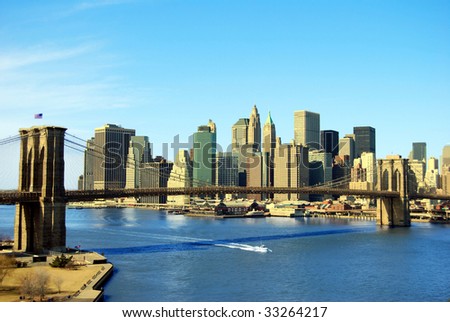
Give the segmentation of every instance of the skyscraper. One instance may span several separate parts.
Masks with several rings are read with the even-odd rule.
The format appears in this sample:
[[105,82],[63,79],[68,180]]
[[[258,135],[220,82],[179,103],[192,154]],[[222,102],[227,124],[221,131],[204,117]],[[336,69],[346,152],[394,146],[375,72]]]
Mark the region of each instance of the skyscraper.
[[[142,163],[140,168],[139,175],[139,188],[163,188],[167,187],[171,171],[173,167],[173,163],[161,158],[160,160],[156,161]],[[156,195],[154,196],[140,196],[140,203],[148,203],[165,204],[167,201],[167,195]]]
[[[332,181],[333,170],[332,167],[332,154],[328,153],[323,150],[309,150],[309,186],[313,186],[325,184]],[[310,201],[319,201],[325,198],[329,198],[332,196],[324,195],[316,195],[312,194],[308,197]]]
[[240,152],[240,148],[248,144],[248,135],[249,119],[245,118],[240,118],[232,127],[232,151],[236,153]]
[[348,166],[350,169],[353,165],[353,161],[355,157],[355,144],[354,135],[348,134],[350,135],[347,135],[343,138],[339,140],[339,156],[341,156],[342,160],[347,160],[348,158]]
[[375,128],[368,126],[364,126],[362,127],[354,127],[355,143],[355,158],[360,158],[363,152],[371,152],[376,154],[376,133]]
[[140,173],[141,165],[145,163],[150,162],[152,157],[151,154],[150,142],[147,136],[132,136],[130,140],[127,159],[126,182],[126,188],[131,189],[136,188],[140,188]]
[[[269,184],[269,153],[265,152],[255,152],[253,155],[247,158],[247,187],[267,187]],[[260,194],[248,194],[247,197],[250,200],[254,199],[259,201],[263,200],[268,197],[264,194],[258,193]]]
[[[187,188],[192,186],[192,166],[190,157],[188,151],[184,150],[179,150],[176,157],[167,185],[168,188]],[[175,196],[167,196],[167,203],[170,205],[189,205],[190,201],[190,195],[177,195]]]
[[312,186],[325,183],[332,181],[332,154],[328,153],[323,150],[311,150],[309,152],[310,176],[309,181],[309,185]]
[[448,166],[443,166],[442,169],[441,184],[444,194],[450,194],[450,166],[446,165]]
[[263,128],[263,152],[267,152],[271,155],[273,155],[276,144],[276,128],[271,116],[270,111],[269,113]]
[[439,160],[433,157],[430,157],[427,164],[427,168],[425,178],[425,182],[428,188],[440,188],[439,171]]
[[208,125],[205,125],[198,127],[198,131],[194,133],[193,138],[193,186],[196,187],[202,186],[215,185],[216,181],[215,177],[216,173],[216,151],[217,147],[216,140],[216,125],[210,119]]
[[339,153],[339,133],[338,131],[330,130],[325,130],[320,132],[321,136],[321,148],[325,150],[326,153],[331,153],[333,158]]
[[449,194],[450,194],[450,145],[445,145],[447,146],[444,146],[441,158],[441,173],[442,177],[441,179],[442,183],[441,183],[444,193]]
[[378,179],[377,176],[377,163],[375,154],[371,152],[363,152],[361,156],[362,167],[366,169],[367,171],[367,182],[372,183],[373,183],[375,187],[376,184]]
[[426,161],[427,159],[427,146],[425,142],[415,142],[413,143],[412,144],[412,154],[411,156],[413,160]]
[[90,138],[92,139],[87,140],[87,144],[84,156],[84,163],[83,184],[83,190],[94,190],[94,161],[95,157],[94,146],[94,138]]
[[370,152],[363,152],[360,158],[355,158],[353,167],[351,170],[351,176],[350,189],[365,190],[372,190],[376,187],[377,177],[376,165],[375,154]]
[[[216,181],[217,186],[238,186],[239,181],[238,162],[238,157],[236,153],[230,152],[217,152],[216,173]],[[223,195],[219,197],[223,197]]]
[[249,119],[248,134],[248,143],[252,148],[254,152],[258,152],[261,151],[261,131],[260,116],[257,108],[255,104],[254,106]]
[[246,170],[247,172],[247,157],[252,156],[253,153],[261,151],[261,133],[260,116],[256,104],[252,110],[250,118],[241,118],[232,126],[232,152],[236,154],[238,158],[238,167],[239,177],[238,186],[244,186],[248,185],[246,181],[247,177]]
[[273,164],[274,156],[276,145],[276,130],[275,125],[273,121],[270,112],[269,113],[263,129],[263,152],[268,154],[267,166],[268,168],[268,185],[273,187],[274,179],[274,175]]
[[409,168],[414,176],[413,177],[415,181],[416,186],[418,187],[422,184],[425,179],[426,167],[425,161],[421,160],[415,160],[413,159],[408,161]]
[[[276,146],[274,157],[274,187],[292,187],[294,188],[308,186],[309,184],[309,171],[308,148],[300,145],[292,144],[281,144],[281,143]],[[309,197],[295,193],[288,193],[286,194],[274,194],[274,200],[278,201],[307,199]]]
[[248,146],[248,141],[249,119],[247,118],[240,118],[232,127],[232,152],[236,154],[238,158],[238,186],[246,186],[246,175],[244,152]]
[[93,144],[94,162],[93,170],[94,182],[94,189],[107,189],[124,188],[126,184],[126,172],[127,156],[131,137],[135,135],[135,129],[126,129],[113,124],[107,124],[102,127],[95,129],[94,146]]
[[442,154],[441,166],[443,167],[450,166],[450,145],[445,145],[447,146],[444,146]]
[[320,149],[320,114],[302,110],[300,111],[294,111],[294,136],[295,144],[300,145],[306,146],[312,149]]

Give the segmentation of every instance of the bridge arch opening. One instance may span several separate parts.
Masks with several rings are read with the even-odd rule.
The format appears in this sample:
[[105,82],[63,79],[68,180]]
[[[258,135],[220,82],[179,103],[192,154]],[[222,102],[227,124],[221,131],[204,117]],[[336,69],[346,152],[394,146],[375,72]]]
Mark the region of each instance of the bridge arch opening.
[[398,169],[397,168],[394,172],[393,177],[392,187],[392,191],[399,191],[400,185],[401,187],[401,177],[400,173]]
[[390,190],[389,185],[389,174],[388,170],[384,170],[383,172],[382,179],[380,184],[381,186],[381,190],[384,191],[388,191]]
[[33,187],[32,177],[33,165],[32,159],[33,153],[32,149],[30,149],[27,156],[27,159],[25,160],[26,164],[26,169],[23,169],[24,172],[22,182],[24,184],[23,187],[19,187],[20,190],[21,188],[26,191],[32,191]]

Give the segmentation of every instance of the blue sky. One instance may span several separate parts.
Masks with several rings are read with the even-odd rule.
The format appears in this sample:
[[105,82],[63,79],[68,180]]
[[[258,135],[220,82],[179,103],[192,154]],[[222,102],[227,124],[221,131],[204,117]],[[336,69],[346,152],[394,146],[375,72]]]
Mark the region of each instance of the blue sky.
[[[75,1],[0,1],[0,107],[2,114],[1,139],[16,134],[19,128],[41,124],[58,125],[68,127],[68,132],[86,139],[92,136],[95,128],[109,122],[136,129],[138,135],[147,135],[154,144],[156,154],[160,154],[162,143],[171,143],[177,133],[184,142],[201,125],[212,119],[218,126],[218,142],[226,147],[231,141],[231,127],[240,117],[249,117],[252,106],[256,104],[264,122],[270,109],[278,133],[284,143],[293,139],[293,112],[304,109],[321,113],[321,128],[338,130],[342,136],[352,132],[353,126],[371,125],[377,129],[377,153],[379,158],[392,153],[408,156],[412,142],[428,142],[428,156],[440,157],[443,145],[450,143],[450,131],[447,124],[450,99],[450,1],[441,0],[361,0],[357,1],[293,0],[278,1],[250,0],[97,0]],[[67,161],[74,164],[72,178],[81,169],[79,161]],[[34,113],[44,113],[44,120],[33,120]]]

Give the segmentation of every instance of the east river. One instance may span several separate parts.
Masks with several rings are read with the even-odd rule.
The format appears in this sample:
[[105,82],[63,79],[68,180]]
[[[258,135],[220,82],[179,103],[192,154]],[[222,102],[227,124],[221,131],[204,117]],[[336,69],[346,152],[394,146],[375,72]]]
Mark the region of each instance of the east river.
[[[379,228],[374,222],[348,219],[300,218],[281,218],[225,219],[193,218],[180,215],[168,215],[164,212],[129,208],[109,208],[105,209],[67,209],[67,244],[71,247],[79,245],[82,249],[102,252],[115,267],[115,274],[105,286],[105,301],[120,302],[292,302],[443,302],[450,300],[450,225],[415,223],[409,228]],[[0,206],[0,236],[13,236],[14,206]],[[263,253],[253,251],[254,246],[266,245],[272,252]]]

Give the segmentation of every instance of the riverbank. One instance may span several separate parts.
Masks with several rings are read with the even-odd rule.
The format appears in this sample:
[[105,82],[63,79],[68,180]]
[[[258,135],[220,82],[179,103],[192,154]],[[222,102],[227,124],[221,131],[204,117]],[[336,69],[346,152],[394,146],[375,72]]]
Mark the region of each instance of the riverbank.
[[[21,263],[22,268],[14,268],[9,270],[7,275],[0,286],[0,302],[7,302],[34,301],[41,300],[36,297],[33,299],[25,299],[23,296],[22,287],[24,278],[36,276],[45,276],[48,280],[43,301],[58,302],[95,302],[103,300],[103,291],[102,287],[113,273],[113,265],[107,262],[105,257],[93,252],[70,254],[73,258],[74,266],[71,268],[53,268],[48,264],[53,261],[54,256],[48,256],[44,262],[37,262],[33,261],[33,256],[29,255],[17,255],[16,260]],[[0,256],[5,253],[0,252]]]
[[[246,214],[232,215],[218,215],[212,210],[206,210],[190,209],[190,206],[183,206],[181,212],[174,211],[175,208],[171,208],[166,204],[149,204],[131,203],[131,204],[111,202],[93,203],[71,203],[67,208],[78,209],[119,208],[134,208],[152,210],[166,211],[171,215],[184,215],[190,217],[198,217],[218,219],[234,218],[279,217],[285,217],[289,218],[298,217],[314,217],[329,218],[352,219],[372,221],[376,221],[376,209],[337,210],[327,209],[309,209],[306,213],[302,211],[298,215],[295,208],[286,207],[284,208],[270,209],[262,216],[250,216]],[[450,219],[431,215],[427,212],[418,213],[416,212],[411,212],[411,222],[420,223],[431,223],[450,224]]]

